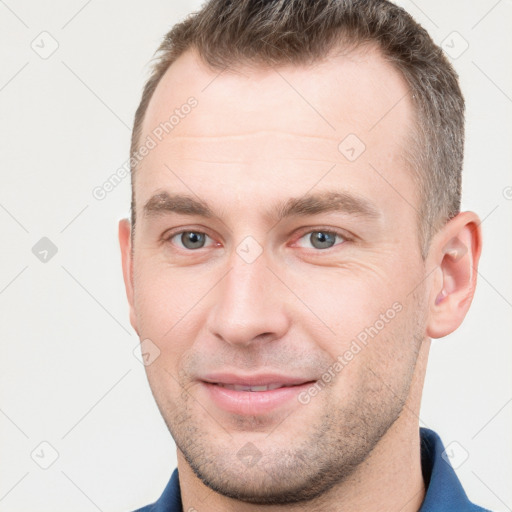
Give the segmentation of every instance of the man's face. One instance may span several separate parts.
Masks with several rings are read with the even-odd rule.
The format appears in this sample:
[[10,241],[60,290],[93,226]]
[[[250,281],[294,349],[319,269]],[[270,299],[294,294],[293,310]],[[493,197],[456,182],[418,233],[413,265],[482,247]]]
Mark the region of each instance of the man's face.
[[[238,71],[215,72],[202,65],[192,52],[185,54],[171,67],[157,88],[146,115],[141,143],[162,123],[193,96],[198,102],[142,161],[135,180],[136,226],[133,247],[133,290],[130,294],[132,322],[142,341],[161,354],[145,368],[155,399],[182,456],[204,483],[222,494],[257,503],[303,500],[318,495],[353,472],[398,418],[409,396],[415,364],[425,332],[425,287],[416,213],[420,200],[410,171],[402,156],[413,125],[413,112],[407,87],[397,72],[374,51],[336,57],[311,67],[284,66],[274,69],[240,67]],[[193,207],[177,194],[208,206],[212,215]],[[336,208],[318,207],[330,200]]]

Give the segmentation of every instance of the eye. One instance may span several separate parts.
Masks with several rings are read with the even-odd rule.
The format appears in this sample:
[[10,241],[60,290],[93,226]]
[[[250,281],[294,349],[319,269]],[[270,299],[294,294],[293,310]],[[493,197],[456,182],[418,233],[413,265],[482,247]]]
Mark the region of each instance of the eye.
[[341,234],[333,231],[321,230],[317,230],[315,231],[311,231],[302,236],[298,241],[299,245],[301,240],[306,239],[306,242],[309,242],[314,249],[328,249],[336,245],[336,240],[337,236],[341,241],[340,244],[348,240]]
[[205,247],[206,242],[207,238],[211,240],[209,236],[202,232],[198,231],[193,231],[182,231],[171,235],[166,239],[172,243],[175,238],[178,240],[177,245],[184,249],[190,250],[199,249]]

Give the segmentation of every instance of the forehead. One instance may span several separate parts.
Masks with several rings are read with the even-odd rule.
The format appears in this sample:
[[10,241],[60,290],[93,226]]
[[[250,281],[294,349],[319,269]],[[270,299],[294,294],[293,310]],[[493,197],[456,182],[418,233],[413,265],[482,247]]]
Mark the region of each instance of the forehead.
[[[203,63],[193,50],[186,52],[168,70],[159,84],[150,102],[144,120],[141,140],[155,139],[155,146],[140,164],[136,180],[137,196],[146,196],[166,186],[166,179],[175,186],[176,179],[169,180],[169,166],[184,173],[200,189],[233,185],[232,192],[250,184],[256,187],[287,177],[299,188],[311,183],[309,176],[336,165],[340,176],[352,176],[352,185],[367,182],[370,175],[375,178],[375,170],[393,182],[410,179],[403,156],[413,127],[413,110],[407,85],[401,75],[374,49],[369,47],[348,53],[333,54],[323,61],[308,65],[283,65],[271,67],[241,65],[223,70],[213,70]],[[394,195],[390,188],[387,195]]]
[[[200,102],[202,117],[194,123],[193,119],[175,128],[174,134],[185,133],[187,127],[193,130],[194,135],[231,133],[235,129],[239,131],[253,128],[258,113],[278,112],[279,116],[267,116],[265,122],[275,128],[290,129],[290,123],[293,119],[309,117],[309,131],[328,134],[338,137],[343,129],[348,127],[365,131],[371,129],[386,114],[393,105],[408,93],[408,87],[401,75],[373,46],[363,46],[350,52],[334,51],[322,61],[307,65],[289,65],[269,66],[240,64],[220,70],[208,68],[194,50],[187,51],[173,63],[162,78],[149,104],[144,121],[144,130],[148,131],[157,125],[192,95]],[[412,107],[405,98],[390,117],[388,123]]]

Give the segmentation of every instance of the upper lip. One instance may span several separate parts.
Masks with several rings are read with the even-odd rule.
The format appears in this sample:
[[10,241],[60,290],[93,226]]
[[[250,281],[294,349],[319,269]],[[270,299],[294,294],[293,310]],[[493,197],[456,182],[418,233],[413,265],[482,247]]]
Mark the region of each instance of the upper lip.
[[217,384],[242,385],[249,386],[261,386],[274,384],[278,384],[284,386],[293,386],[303,384],[315,380],[301,377],[288,376],[280,374],[274,373],[244,375],[229,373],[217,373],[204,376],[199,380],[210,383]]

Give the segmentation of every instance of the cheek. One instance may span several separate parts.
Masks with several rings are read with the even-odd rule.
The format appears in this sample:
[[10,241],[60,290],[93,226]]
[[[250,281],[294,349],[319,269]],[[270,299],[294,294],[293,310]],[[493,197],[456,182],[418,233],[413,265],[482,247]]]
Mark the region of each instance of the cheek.
[[339,406],[350,403],[363,409],[366,407],[369,413],[377,411],[395,410],[407,399],[421,341],[420,330],[420,313],[417,305],[410,300],[406,303],[394,303],[389,309],[372,316],[372,321],[358,323],[365,326],[352,328],[352,335],[344,332],[336,345],[330,345],[330,355],[338,364],[331,373],[335,373],[334,390],[326,399],[330,399]]
[[199,330],[197,314],[200,310],[200,303],[201,299],[212,285],[202,276],[190,269],[175,269],[161,265],[149,259],[138,267],[134,277],[134,305],[141,339],[148,338],[155,342],[164,353],[174,357],[185,349],[195,330]]
[[399,362],[403,358],[414,357],[415,347],[413,337],[421,328],[419,318],[422,314],[423,308],[418,297],[421,292],[421,270],[417,262],[397,261],[384,262],[377,259],[373,264],[349,263],[343,268],[329,268],[317,273],[313,279],[305,280],[303,275],[297,275],[289,281],[296,284],[297,295],[306,298],[305,303],[314,315],[302,308],[301,312],[297,310],[296,323],[309,331],[310,336],[320,348],[327,352],[333,361],[341,361],[345,373],[350,374],[358,364],[351,362],[357,360],[362,364],[368,358],[374,358],[383,362],[394,360]]
[[[403,287],[392,276],[391,272],[376,265],[346,262],[342,268],[331,267],[316,269],[309,269],[309,275],[305,271],[289,273],[286,281],[289,286],[304,303],[302,307],[297,310],[303,321],[308,318],[317,323],[319,319],[330,328],[332,334],[343,339],[355,336],[361,331],[378,321],[380,314],[384,314],[395,303],[404,301]],[[299,318],[295,319],[301,323]]]

